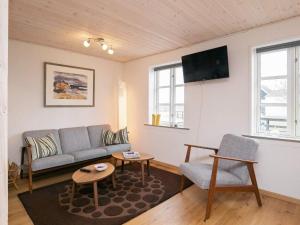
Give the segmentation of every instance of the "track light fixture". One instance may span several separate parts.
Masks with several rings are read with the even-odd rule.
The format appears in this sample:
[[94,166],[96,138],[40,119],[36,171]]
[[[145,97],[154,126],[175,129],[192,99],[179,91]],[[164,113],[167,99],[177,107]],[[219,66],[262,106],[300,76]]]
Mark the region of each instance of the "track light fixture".
[[88,39],[83,41],[84,48],[85,46],[86,48],[90,47],[91,41],[95,42],[95,43],[99,44],[102,49],[102,50],[106,51],[108,49],[108,54],[112,55],[113,53],[114,55],[114,49],[113,51],[111,44],[109,48],[108,48],[108,44],[105,42],[103,38],[88,38]]

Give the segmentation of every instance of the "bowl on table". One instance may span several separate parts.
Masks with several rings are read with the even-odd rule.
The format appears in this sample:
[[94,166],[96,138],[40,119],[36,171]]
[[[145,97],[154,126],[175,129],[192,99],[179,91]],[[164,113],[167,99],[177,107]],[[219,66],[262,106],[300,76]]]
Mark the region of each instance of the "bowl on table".
[[100,163],[95,165],[95,169],[100,172],[101,171],[103,171],[107,169],[109,167],[104,163]]

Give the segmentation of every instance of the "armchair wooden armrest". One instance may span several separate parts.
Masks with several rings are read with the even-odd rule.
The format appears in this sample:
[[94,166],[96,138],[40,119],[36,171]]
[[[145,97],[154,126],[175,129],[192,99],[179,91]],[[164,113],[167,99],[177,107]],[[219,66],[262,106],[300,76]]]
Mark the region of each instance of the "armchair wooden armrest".
[[243,162],[249,164],[259,163],[257,161],[245,160],[237,158],[229,157],[225,157],[217,155],[208,155],[211,157],[221,159],[236,161]]
[[186,155],[185,162],[189,162],[191,149],[194,148],[205,149],[209,150],[213,150],[215,153],[216,155],[218,151],[218,149],[216,148],[208,147],[195,145],[189,144],[185,144],[183,145],[188,147],[187,150]]

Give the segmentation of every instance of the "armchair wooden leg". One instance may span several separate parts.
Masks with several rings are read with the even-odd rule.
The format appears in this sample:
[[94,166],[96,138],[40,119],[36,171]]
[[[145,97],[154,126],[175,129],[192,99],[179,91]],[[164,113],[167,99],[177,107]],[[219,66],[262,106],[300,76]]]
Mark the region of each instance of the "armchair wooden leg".
[[206,210],[206,213],[204,221],[206,221],[210,217],[212,205],[214,197],[215,189],[216,185],[216,181],[218,165],[218,158],[215,158],[214,160],[212,172],[210,183],[210,186],[208,192],[208,198]]
[[250,177],[252,184],[255,188],[254,192],[255,194],[258,206],[261,207],[262,205],[262,203],[258,187],[257,183],[254,169],[253,164],[247,164],[248,169]]
[[180,186],[180,194],[182,192],[184,187],[185,181],[185,176],[183,175],[181,175]]

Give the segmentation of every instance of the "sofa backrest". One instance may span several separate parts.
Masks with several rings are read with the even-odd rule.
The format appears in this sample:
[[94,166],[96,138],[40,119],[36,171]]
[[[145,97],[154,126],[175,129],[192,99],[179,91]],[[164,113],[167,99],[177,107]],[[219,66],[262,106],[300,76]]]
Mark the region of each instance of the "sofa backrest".
[[106,124],[102,125],[100,125],[88,126],[87,128],[90,140],[91,146],[92,148],[103,147],[104,145],[102,139],[102,134],[103,130],[105,130],[110,129],[110,125]]
[[25,142],[25,138],[27,137],[31,137],[35,138],[39,137],[44,137],[48,135],[49,134],[53,134],[54,137],[57,144],[58,149],[58,153],[61,154],[62,154],[62,149],[59,135],[58,130],[54,129],[50,129],[48,130],[37,130],[27,131],[23,133],[23,145],[25,146],[28,144]]
[[59,135],[61,143],[62,151],[64,153],[68,153],[77,151],[81,150],[90,149],[91,147],[87,128],[85,127],[76,127],[72,128],[67,128],[59,129]]

